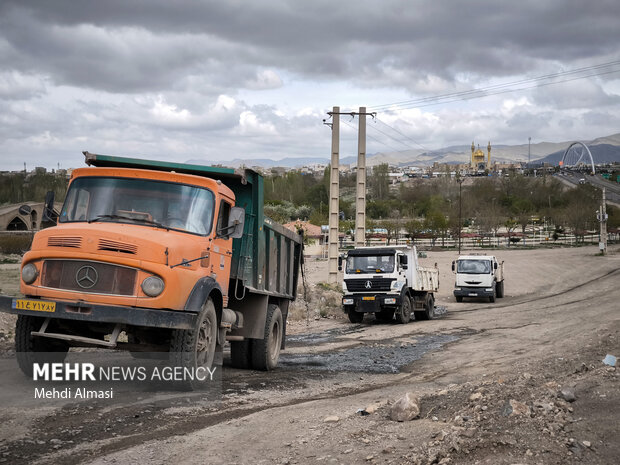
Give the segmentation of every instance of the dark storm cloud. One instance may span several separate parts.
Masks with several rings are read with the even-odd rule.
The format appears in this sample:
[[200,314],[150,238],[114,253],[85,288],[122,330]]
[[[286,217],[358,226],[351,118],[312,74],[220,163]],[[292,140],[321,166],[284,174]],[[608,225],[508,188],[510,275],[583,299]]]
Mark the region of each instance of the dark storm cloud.
[[49,74],[56,82],[119,92],[135,92],[168,88],[193,75],[206,76],[215,83],[216,90],[243,87],[259,66],[274,67],[303,75],[307,79],[353,79],[366,86],[389,84],[403,86],[398,73],[408,73],[412,76],[410,88],[415,89],[414,80],[431,74],[450,82],[462,79],[464,74],[475,78],[521,74],[563,61],[584,60],[615,53],[620,42],[620,30],[617,26],[618,8],[616,1],[551,1],[493,2],[473,1],[429,2],[367,1],[257,2],[223,1],[113,0],[105,1],[5,1],[1,10],[0,35],[10,46],[10,50],[2,53],[3,66]]

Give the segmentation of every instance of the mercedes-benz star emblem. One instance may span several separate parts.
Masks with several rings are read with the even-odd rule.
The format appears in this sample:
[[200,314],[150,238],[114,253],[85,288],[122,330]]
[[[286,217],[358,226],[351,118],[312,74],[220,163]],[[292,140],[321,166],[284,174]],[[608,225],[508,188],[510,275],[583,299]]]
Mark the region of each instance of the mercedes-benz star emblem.
[[365,286],[366,289],[370,289],[372,288],[372,284],[371,281],[366,281]]
[[95,268],[89,265],[85,265],[78,269],[75,276],[76,281],[79,286],[84,289],[89,289],[93,287],[97,283],[98,279],[98,274]]

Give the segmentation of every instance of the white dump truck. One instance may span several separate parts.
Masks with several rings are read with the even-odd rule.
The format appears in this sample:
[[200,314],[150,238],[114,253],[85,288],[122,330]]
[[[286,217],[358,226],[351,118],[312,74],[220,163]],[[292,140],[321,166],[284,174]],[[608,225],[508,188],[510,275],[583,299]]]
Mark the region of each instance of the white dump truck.
[[374,313],[380,320],[391,321],[395,316],[398,323],[408,323],[414,314],[416,320],[433,318],[435,305],[434,293],[438,291],[439,281],[439,273],[437,268],[424,268],[419,265],[416,247],[396,246],[394,247],[362,247],[353,249],[339,258],[339,269],[343,269],[342,264],[344,260],[343,299],[343,309],[352,323],[360,323],[366,313]]
[[504,262],[499,262],[495,256],[487,255],[465,255],[452,262],[452,270],[456,275],[454,294],[457,302],[462,302],[464,297],[481,298],[489,298],[489,302],[495,302],[495,298],[502,298],[504,295]]

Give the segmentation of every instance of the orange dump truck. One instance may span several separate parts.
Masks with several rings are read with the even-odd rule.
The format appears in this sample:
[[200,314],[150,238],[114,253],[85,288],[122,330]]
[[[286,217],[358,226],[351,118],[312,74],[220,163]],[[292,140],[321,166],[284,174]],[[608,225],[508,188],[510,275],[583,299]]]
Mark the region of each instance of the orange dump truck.
[[74,170],[57,226],[37,232],[21,266],[21,298],[0,295],[0,310],[18,315],[15,337],[18,363],[23,372],[31,376],[34,364],[45,354],[61,362],[70,347],[98,347],[128,350],[132,352],[168,352],[172,363],[190,368],[210,367],[217,352],[230,340],[232,364],[239,368],[274,369],[284,345],[289,302],[295,300],[303,238],[263,216],[263,178],[255,171],[162,162],[84,153],[88,167]]

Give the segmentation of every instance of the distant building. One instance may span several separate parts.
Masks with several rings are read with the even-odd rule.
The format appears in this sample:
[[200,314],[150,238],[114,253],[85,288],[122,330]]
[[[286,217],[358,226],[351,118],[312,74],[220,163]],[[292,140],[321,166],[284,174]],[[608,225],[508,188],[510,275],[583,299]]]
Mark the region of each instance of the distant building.
[[491,169],[491,146],[490,140],[487,147],[488,157],[485,162],[485,153],[478,147],[477,151],[473,141],[472,142],[471,149],[471,168],[473,172],[483,172]]

